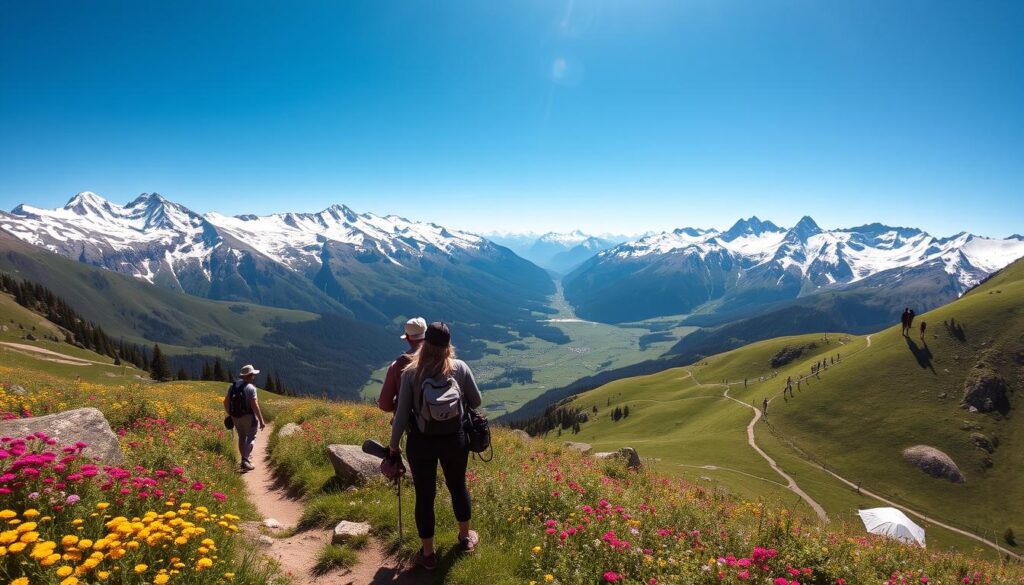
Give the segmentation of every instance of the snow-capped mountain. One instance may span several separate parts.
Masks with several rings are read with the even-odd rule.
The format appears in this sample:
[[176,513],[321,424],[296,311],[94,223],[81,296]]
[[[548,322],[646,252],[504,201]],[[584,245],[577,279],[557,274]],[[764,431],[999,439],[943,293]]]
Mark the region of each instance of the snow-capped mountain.
[[522,257],[544,268],[563,274],[572,270],[597,253],[629,239],[624,236],[587,234],[580,230],[574,230],[570,232],[550,232],[538,235],[530,233],[522,234],[492,234],[487,236],[488,239],[511,249]]
[[[200,215],[155,193],[144,194],[124,206],[115,204],[89,191],[76,195],[61,209],[41,209],[22,204],[9,213],[0,212],[0,227],[22,240],[67,257],[129,275],[158,285],[213,299],[252,301],[267,305],[346,314],[381,322],[418,311],[448,317],[456,305],[472,304],[467,312],[486,322],[500,317],[496,313],[485,318],[480,312],[521,311],[532,302],[540,302],[554,287],[545,272],[482,237],[400,217],[358,213],[337,204],[317,213],[287,213],[264,216],[245,215],[232,217],[214,213]],[[456,296],[451,289],[471,283],[475,289]],[[491,287],[503,291],[493,295]]]
[[898,286],[906,274],[940,270],[947,276],[950,293],[955,297],[1024,254],[1024,242],[1017,238],[995,239],[963,233],[941,239],[915,228],[892,227],[878,224],[824,231],[809,216],[787,229],[754,217],[738,222],[727,231],[682,228],[624,243],[599,253],[565,279],[566,296],[584,318],[618,320],[687,313],[713,302],[717,310],[730,310],[856,286]]

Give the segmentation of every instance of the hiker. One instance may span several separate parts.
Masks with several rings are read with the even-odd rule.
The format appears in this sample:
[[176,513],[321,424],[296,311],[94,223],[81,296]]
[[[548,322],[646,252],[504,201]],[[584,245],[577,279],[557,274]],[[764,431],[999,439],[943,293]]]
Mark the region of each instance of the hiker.
[[910,311],[909,307],[906,307],[901,317],[901,322],[902,326],[901,333],[905,336],[907,335],[908,327],[909,327],[908,322],[908,318]]
[[401,456],[400,442],[403,435],[408,431],[407,454],[415,490],[415,519],[422,546],[414,561],[429,571],[437,567],[437,559],[433,545],[435,529],[434,501],[436,494],[437,467],[440,463],[451,499],[455,518],[458,522],[458,542],[464,552],[473,552],[479,540],[477,532],[470,529],[471,503],[466,481],[469,447],[462,420],[466,407],[475,408],[480,406],[482,399],[471,370],[464,362],[456,358],[449,327],[441,322],[434,322],[427,327],[422,344],[402,373],[397,406],[393,423],[389,449],[392,459]]
[[406,366],[410,363],[414,354],[422,343],[427,326],[425,319],[421,317],[417,317],[408,320],[405,324],[402,339],[408,343],[409,349],[389,365],[377,403],[379,408],[386,412],[394,412],[398,397],[401,375]]
[[907,327],[907,331],[908,335],[912,327],[913,321],[915,317],[915,312],[911,309],[908,314]]
[[260,372],[251,365],[245,365],[240,370],[239,377],[228,389],[223,401],[225,410],[231,417],[238,439],[238,447],[241,459],[239,468],[244,472],[255,469],[250,458],[258,430],[263,430],[266,426],[263,414],[257,400],[256,388],[253,383]]
[[925,338],[926,328],[927,327],[926,322],[922,321],[920,325],[920,338],[923,342]]
[[767,414],[769,402],[766,396],[763,400],[763,410],[765,417]]

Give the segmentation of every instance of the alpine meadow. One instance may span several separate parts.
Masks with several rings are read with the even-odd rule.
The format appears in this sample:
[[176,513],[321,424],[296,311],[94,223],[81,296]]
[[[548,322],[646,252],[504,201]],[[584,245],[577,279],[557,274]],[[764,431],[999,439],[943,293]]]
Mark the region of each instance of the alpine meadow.
[[1009,3],[622,2],[615,0],[424,5],[390,2],[60,4],[5,2],[0,20],[0,582],[15,585],[1024,585],[1024,159],[1024,80],[1024,7]]

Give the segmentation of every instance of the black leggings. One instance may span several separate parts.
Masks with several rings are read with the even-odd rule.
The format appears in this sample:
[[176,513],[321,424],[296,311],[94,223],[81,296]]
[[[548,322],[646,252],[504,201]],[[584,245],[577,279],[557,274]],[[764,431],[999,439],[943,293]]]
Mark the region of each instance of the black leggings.
[[439,462],[443,471],[447,488],[450,493],[455,517],[457,521],[463,522],[471,520],[471,503],[466,481],[466,473],[469,455],[468,443],[462,431],[454,435],[434,436],[424,435],[414,430],[409,433],[407,441],[407,454],[415,489],[415,520],[420,538],[433,538],[435,526],[434,502],[436,494],[437,474],[437,466]]

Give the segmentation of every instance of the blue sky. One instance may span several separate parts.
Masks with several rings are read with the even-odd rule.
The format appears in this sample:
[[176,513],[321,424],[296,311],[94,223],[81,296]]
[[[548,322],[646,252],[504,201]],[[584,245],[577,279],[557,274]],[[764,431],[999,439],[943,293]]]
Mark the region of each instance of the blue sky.
[[8,209],[21,202],[57,207],[77,191],[92,190],[121,203],[144,191],[157,191],[196,210],[247,213],[318,210],[334,202],[479,231],[572,229],[632,233],[691,225],[725,227],[741,216],[757,215],[788,226],[807,213],[827,228],[875,221],[918,226],[942,235],[962,230],[1003,237],[1024,227],[1024,2],[732,1],[337,2],[5,2],[0,23],[0,207]]

